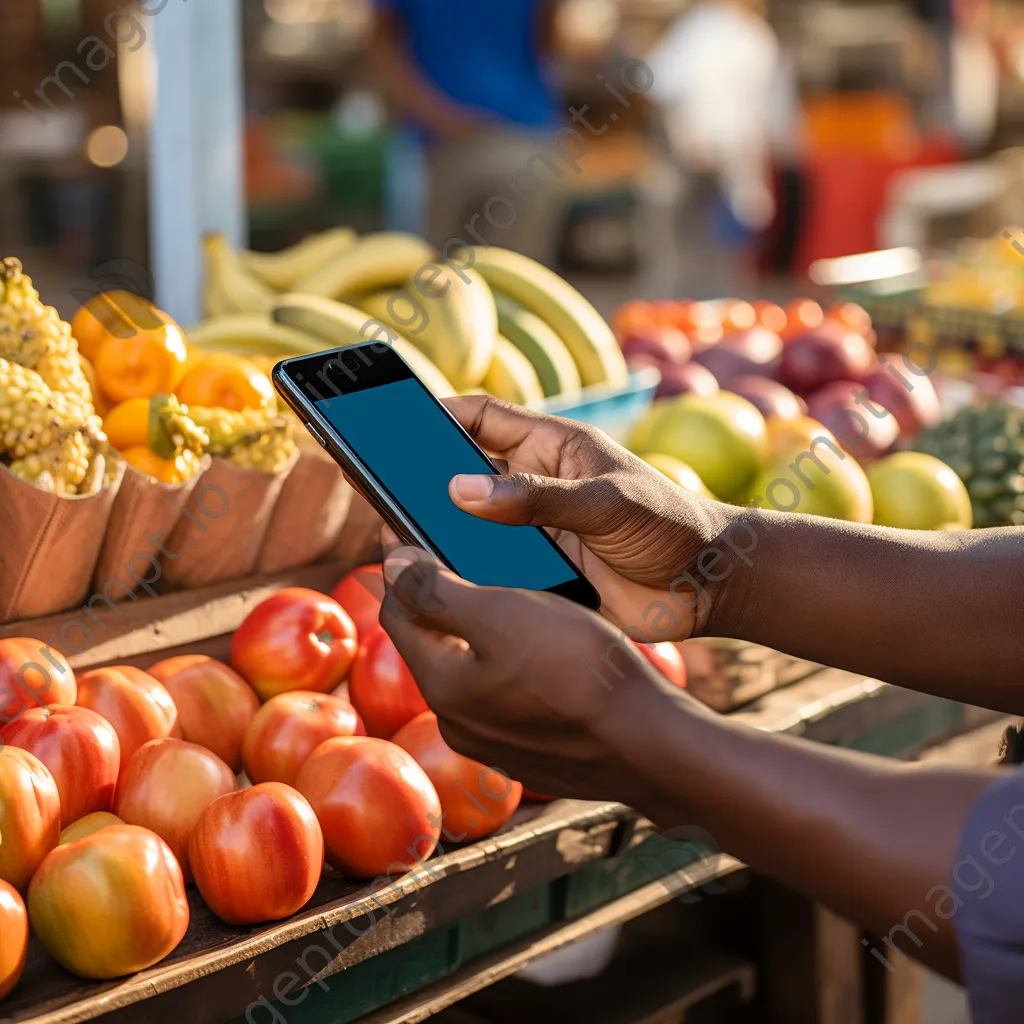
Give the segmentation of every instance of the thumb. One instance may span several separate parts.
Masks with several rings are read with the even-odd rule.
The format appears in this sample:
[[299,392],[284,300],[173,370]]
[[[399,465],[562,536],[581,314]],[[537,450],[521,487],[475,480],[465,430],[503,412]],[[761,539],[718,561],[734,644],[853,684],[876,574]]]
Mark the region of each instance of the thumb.
[[531,525],[566,530],[577,534],[599,532],[602,520],[607,520],[608,511],[618,494],[612,481],[602,478],[571,480],[528,474],[503,475],[457,475],[449,483],[449,496],[459,508],[477,517],[509,525]]

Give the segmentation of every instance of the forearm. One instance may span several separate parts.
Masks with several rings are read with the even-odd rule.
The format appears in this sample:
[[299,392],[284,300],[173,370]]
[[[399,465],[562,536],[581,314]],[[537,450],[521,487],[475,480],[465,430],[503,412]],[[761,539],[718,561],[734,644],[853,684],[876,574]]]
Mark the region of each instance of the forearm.
[[[957,951],[953,923],[935,912],[936,886],[951,885],[957,847],[969,810],[997,773],[928,770],[763,732],[730,722],[699,708],[683,695],[645,692],[629,711],[612,715],[613,746],[630,781],[624,798],[663,828],[694,824],[712,834],[719,848],[741,859],[754,869],[822,903],[883,937],[890,936],[910,953],[951,976],[957,973]],[[909,923],[922,946],[908,945],[902,931],[891,932],[913,910],[925,914],[930,924],[913,914]]]
[[738,519],[756,540],[746,562],[737,562],[725,591],[720,614],[713,615],[710,631],[759,643],[809,660],[870,675],[895,684],[1013,713],[1024,713],[1024,677],[1020,674],[1024,647],[1024,528],[951,532],[899,531],[854,525],[812,516],[788,515],[753,510],[742,513]]

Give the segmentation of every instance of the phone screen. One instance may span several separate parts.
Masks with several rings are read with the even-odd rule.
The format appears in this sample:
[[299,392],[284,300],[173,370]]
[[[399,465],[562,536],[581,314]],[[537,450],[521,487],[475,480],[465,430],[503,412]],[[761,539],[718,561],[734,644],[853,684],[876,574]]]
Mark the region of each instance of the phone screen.
[[577,579],[577,573],[545,535],[534,527],[509,526],[480,519],[456,507],[448,493],[448,483],[454,475],[496,473],[495,469],[452,422],[417,378],[406,377],[315,401],[316,408],[383,487],[431,541],[458,575],[476,584],[547,590]]

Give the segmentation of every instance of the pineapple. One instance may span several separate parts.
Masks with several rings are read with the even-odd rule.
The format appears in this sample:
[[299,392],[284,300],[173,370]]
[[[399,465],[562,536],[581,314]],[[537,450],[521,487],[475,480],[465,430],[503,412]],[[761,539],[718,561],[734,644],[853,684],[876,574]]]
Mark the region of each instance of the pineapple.
[[276,473],[287,466],[297,449],[294,425],[283,416],[255,409],[237,411],[217,408],[189,406],[188,417],[209,434],[209,442],[206,449],[209,454],[227,458],[238,465],[257,469],[267,473]]

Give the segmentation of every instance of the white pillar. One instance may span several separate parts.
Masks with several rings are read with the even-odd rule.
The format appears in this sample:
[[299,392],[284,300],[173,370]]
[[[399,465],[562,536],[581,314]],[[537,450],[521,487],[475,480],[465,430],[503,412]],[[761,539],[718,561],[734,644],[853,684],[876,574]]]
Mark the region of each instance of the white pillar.
[[148,26],[152,84],[148,125],[150,250],[157,304],[185,326],[201,318],[202,234],[212,231],[223,231],[235,245],[244,242],[245,209],[243,154],[244,124],[240,0],[171,0],[163,6],[148,0],[154,13]]

